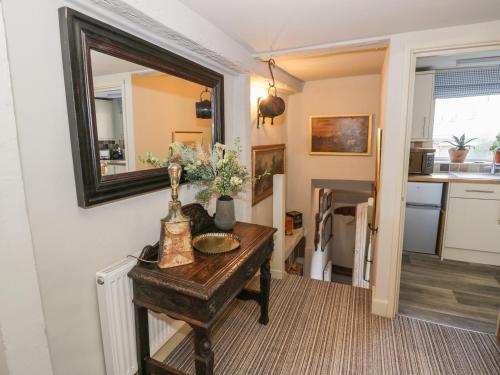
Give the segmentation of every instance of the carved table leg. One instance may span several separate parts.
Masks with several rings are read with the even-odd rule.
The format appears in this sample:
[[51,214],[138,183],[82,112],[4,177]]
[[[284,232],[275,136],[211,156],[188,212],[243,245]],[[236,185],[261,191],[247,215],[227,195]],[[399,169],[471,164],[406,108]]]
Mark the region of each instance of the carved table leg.
[[134,305],[135,313],[135,320],[136,342],[137,353],[138,375],[149,375],[146,366],[146,358],[150,357],[149,337],[148,322],[148,310],[141,306]]
[[196,375],[213,375],[214,359],[214,354],[212,350],[212,345],[210,335],[210,329],[193,326],[194,334],[195,356],[195,361]]
[[270,267],[270,259],[268,259],[260,266],[260,294],[261,316],[258,322],[266,326],[269,320],[268,313],[269,299],[271,278]]

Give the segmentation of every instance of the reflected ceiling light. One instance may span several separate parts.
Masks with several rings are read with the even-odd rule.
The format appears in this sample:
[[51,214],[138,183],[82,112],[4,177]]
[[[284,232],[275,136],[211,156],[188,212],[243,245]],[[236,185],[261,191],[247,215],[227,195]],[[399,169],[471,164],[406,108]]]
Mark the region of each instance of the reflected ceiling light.
[[[269,83],[268,96],[264,98],[260,97],[257,104],[258,111],[257,122],[257,128],[259,128],[261,118],[262,120],[262,124],[265,124],[265,119],[270,117],[272,126],[274,122],[274,118],[284,113],[285,109],[285,103],[283,99],[277,96],[277,90],[275,85],[275,81],[272,69],[275,65],[275,61],[271,59],[267,61],[269,69],[272,79],[272,83]],[[274,95],[270,92],[274,89]]]
[[[200,97],[200,101],[195,103],[196,109],[196,117],[199,118],[204,119],[208,119],[212,118],[212,96],[211,92],[208,87],[204,87],[206,88],[201,92]],[[203,99],[203,94],[205,94],[206,93],[210,94],[209,95],[209,99]]]

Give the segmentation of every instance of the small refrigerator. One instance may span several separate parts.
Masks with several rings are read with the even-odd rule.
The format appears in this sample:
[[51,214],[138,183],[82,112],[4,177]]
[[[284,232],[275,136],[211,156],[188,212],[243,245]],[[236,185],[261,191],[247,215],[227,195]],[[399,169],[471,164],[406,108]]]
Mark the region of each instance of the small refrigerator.
[[436,246],[438,235],[440,216],[443,187],[443,183],[412,182],[408,182],[407,193],[403,248],[404,251],[432,254],[436,254]]

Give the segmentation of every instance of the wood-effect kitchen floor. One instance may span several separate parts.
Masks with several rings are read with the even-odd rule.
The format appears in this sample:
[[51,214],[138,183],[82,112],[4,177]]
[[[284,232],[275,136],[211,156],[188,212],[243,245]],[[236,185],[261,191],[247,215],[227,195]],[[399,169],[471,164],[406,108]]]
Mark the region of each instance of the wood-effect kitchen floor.
[[500,306],[500,267],[463,262],[446,260],[441,261],[437,255],[403,252],[399,308],[399,314],[443,324],[482,332],[495,333]]

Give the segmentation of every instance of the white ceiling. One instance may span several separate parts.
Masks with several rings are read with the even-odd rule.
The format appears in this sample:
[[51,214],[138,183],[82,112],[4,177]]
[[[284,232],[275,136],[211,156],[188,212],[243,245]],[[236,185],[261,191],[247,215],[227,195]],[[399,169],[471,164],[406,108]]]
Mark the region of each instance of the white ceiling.
[[93,76],[98,76],[112,74],[131,72],[149,71],[150,69],[146,67],[109,55],[93,50],[91,50],[91,54],[92,72]]
[[500,19],[500,0],[306,0],[254,0],[250,1],[226,0],[180,0],[186,5],[213,23],[236,40],[246,45],[254,52],[300,47],[363,38],[382,36],[402,32],[481,22]]
[[304,81],[308,81],[359,75],[374,74],[380,74],[385,56],[385,49],[378,49],[376,50],[362,50],[349,52],[335,53],[308,56],[292,57],[283,56],[275,58],[276,64],[281,68],[285,70],[292,75]]

